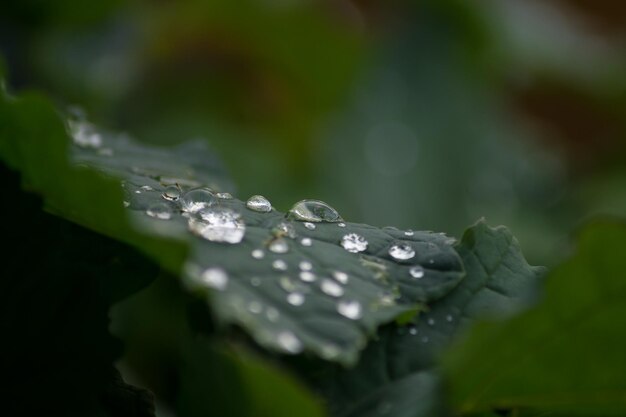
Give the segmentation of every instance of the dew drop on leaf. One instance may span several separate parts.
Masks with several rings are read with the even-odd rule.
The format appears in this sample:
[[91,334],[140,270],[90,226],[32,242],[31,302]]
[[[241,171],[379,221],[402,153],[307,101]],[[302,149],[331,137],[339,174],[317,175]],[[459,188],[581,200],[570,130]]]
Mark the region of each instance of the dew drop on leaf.
[[168,201],[178,201],[180,197],[181,193],[181,192],[180,188],[175,185],[171,185],[167,187],[166,187],[162,194],[162,198]]
[[263,306],[260,302],[256,301],[253,301],[249,303],[248,308],[249,311],[254,314],[260,314],[263,310]]
[[287,295],[287,301],[290,305],[295,306],[299,306],[303,304],[305,300],[305,298],[303,294],[298,292],[293,292]]
[[272,211],[272,206],[269,200],[263,196],[259,195],[254,195],[248,199],[246,203],[246,207],[251,210],[258,212],[264,212],[264,213]]
[[425,273],[424,268],[420,265],[415,265],[409,269],[409,274],[410,272],[411,277],[418,279],[423,278]]
[[341,240],[341,246],[349,252],[353,253],[357,253],[362,252],[366,250],[368,245],[368,241],[362,236],[355,233],[350,233],[343,236]]
[[349,277],[347,273],[340,271],[334,271],[332,275],[337,281],[345,285],[346,284],[348,283]]
[[315,274],[309,271],[301,271],[299,275],[301,280],[305,282],[314,282],[317,278]]
[[313,264],[309,261],[304,260],[306,261],[301,261],[299,264],[299,268],[303,271],[308,271],[312,270]]
[[352,320],[359,320],[362,316],[362,308],[360,303],[356,300],[352,301],[340,300],[337,305],[337,311],[343,316]]
[[265,255],[265,253],[263,250],[259,249],[256,249],[252,251],[251,254],[254,259],[263,259]]
[[200,210],[190,217],[188,223],[189,230],[193,233],[207,240],[214,242],[220,242],[234,244],[241,242],[245,234],[246,229],[245,224],[239,213],[231,209],[225,208],[205,208]]
[[217,202],[212,192],[205,188],[198,188],[189,191],[183,195],[181,199],[180,198],[181,209],[186,212],[191,213],[195,213],[203,209],[208,208],[212,206]]
[[324,279],[321,283],[320,287],[323,293],[333,297],[341,297],[344,293],[344,289],[336,282],[329,279]]
[[308,238],[303,238],[301,241],[302,246],[308,247],[312,246],[312,239]]
[[230,193],[226,192],[219,192],[215,194],[215,198],[216,197],[220,199],[232,199],[233,197]]
[[287,265],[285,261],[280,259],[279,259],[272,261],[272,267],[277,270],[283,271],[287,270]]
[[167,220],[171,219],[172,215],[172,210],[167,204],[163,203],[155,203],[146,210],[146,214],[151,217],[162,220]]
[[276,339],[280,348],[289,353],[296,354],[303,350],[303,346],[299,338],[290,331],[282,331],[278,334]]
[[304,225],[307,229],[311,230],[315,230],[316,229],[316,225],[313,223],[309,222],[305,222]]
[[337,211],[326,203],[318,200],[302,200],[294,205],[289,211],[289,216],[299,221],[312,222],[339,222],[343,220]]
[[229,279],[227,273],[223,269],[219,268],[207,268],[200,276],[199,283],[203,284],[214,289],[220,290],[220,291],[225,289],[228,283]]
[[279,254],[283,254],[288,252],[289,251],[289,247],[288,243],[285,239],[281,238],[276,238],[278,239],[275,239],[270,243],[268,247],[271,252]]
[[415,255],[415,251],[411,245],[404,243],[396,243],[398,244],[393,244],[390,248],[388,252],[391,257],[397,260],[407,260],[413,258]]
[[338,227],[345,228],[346,226],[346,224],[342,222],[341,222],[337,224]]

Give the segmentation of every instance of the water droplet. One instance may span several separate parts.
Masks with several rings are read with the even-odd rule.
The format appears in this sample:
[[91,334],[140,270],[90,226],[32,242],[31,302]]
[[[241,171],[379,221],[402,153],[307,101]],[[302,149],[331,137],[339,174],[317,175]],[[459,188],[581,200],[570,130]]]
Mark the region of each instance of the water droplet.
[[287,253],[289,251],[289,247],[288,243],[285,239],[281,238],[276,238],[278,239],[275,239],[270,243],[268,247],[271,252],[281,254]]
[[397,260],[407,260],[413,258],[415,255],[415,251],[411,245],[403,243],[398,243],[391,246],[388,252],[391,257]]
[[126,201],[123,201],[123,205],[126,209],[127,208],[130,206],[130,202]]
[[263,259],[265,255],[265,253],[263,250],[259,249],[256,249],[251,252],[252,257],[256,259]]
[[172,210],[167,204],[163,203],[156,203],[147,208],[146,214],[151,217],[162,220],[167,220],[171,219],[172,215]]
[[346,226],[346,224],[342,222],[341,222],[337,224],[338,227],[345,228]]
[[151,191],[155,190],[150,186],[146,185],[142,186],[140,188],[145,191]]
[[298,292],[293,292],[287,295],[287,302],[292,305],[295,306],[299,306],[303,304],[305,300],[305,298],[303,294]]
[[279,259],[272,261],[272,267],[277,270],[283,271],[287,270],[287,265],[285,261],[280,259]]
[[430,263],[431,265],[435,263],[435,260],[434,259],[430,259],[429,261],[429,265]]
[[280,315],[279,311],[276,308],[272,307],[268,307],[266,310],[266,316],[270,322],[275,322],[279,319]]
[[361,304],[357,301],[352,301],[340,300],[337,305],[337,310],[341,315],[345,317],[354,320],[359,320],[362,316],[362,309]]
[[141,190],[135,190],[136,195],[137,194],[141,194]]
[[447,314],[446,319],[448,322],[452,322],[453,321],[453,317],[452,315],[448,315]]
[[347,273],[340,271],[334,271],[333,273],[333,277],[339,282],[345,285],[346,284],[348,283],[349,277]]
[[302,246],[308,247],[312,246],[312,239],[308,238],[303,238],[301,241]]
[[313,264],[309,261],[304,260],[306,261],[301,261],[299,264],[299,268],[303,271],[308,271],[312,270]]
[[179,187],[175,185],[171,185],[167,187],[166,187],[163,193],[162,194],[162,198],[169,201],[175,201],[179,200],[181,193],[181,191]]
[[420,265],[416,265],[412,267],[411,267],[409,271],[410,274],[413,278],[420,279],[424,277],[425,272],[424,268]]
[[287,222],[282,222],[275,226],[272,230],[272,234],[273,232],[274,236],[281,237],[287,237],[292,238],[292,239],[296,237],[296,231],[292,224]]
[[280,348],[289,353],[296,354],[303,350],[303,346],[299,338],[290,331],[282,331],[278,334],[276,339]]
[[250,284],[255,287],[256,287],[260,286],[262,282],[260,278],[258,277],[252,277],[250,280]]
[[102,136],[97,132],[92,124],[84,120],[73,120],[69,122],[70,131],[74,144],[86,148],[99,148],[102,144]]
[[412,325],[409,329],[409,333],[412,335],[416,335],[418,334],[418,330],[417,327],[413,326]]
[[256,301],[253,301],[249,303],[248,308],[249,311],[254,314],[260,314],[263,310],[263,306],[260,302]]
[[431,318],[430,317],[427,321],[428,325],[433,326],[435,323],[435,319]]
[[321,348],[320,356],[324,359],[329,360],[337,358],[341,352],[340,348],[333,344],[324,344]]
[[340,222],[342,219],[337,211],[326,203],[318,200],[302,200],[294,205],[289,211],[289,215],[299,221],[314,222]]
[[195,213],[188,221],[189,230],[195,234],[207,240],[214,242],[220,242],[234,244],[241,242],[245,234],[246,229],[245,224],[239,213],[231,209],[225,208],[204,208]]
[[414,231],[412,230],[407,230],[404,232],[405,236],[414,236]]
[[309,271],[301,271],[299,275],[301,280],[305,282],[314,282],[317,278],[315,274]]
[[272,206],[269,200],[264,197],[260,195],[254,195],[248,199],[246,203],[246,207],[253,211],[260,212],[264,212],[264,213],[272,211]]
[[328,279],[324,279],[321,283],[320,287],[323,292],[328,295],[334,297],[339,297],[343,295],[344,291],[342,287],[334,281]]
[[228,283],[229,279],[227,273],[223,269],[219,268],[208,268],[202,272],[199,278],[199,283],[203,284],[210,287],[221,291],[225,289]]
[[316,225],[313,223],[309,222],[305,222],[304,225],[307,229],[311,230],[315,230],[316,229]]
[[357,253],[362,252],[366,250],[368,245],[368,241],[362,236],[355,233],[350,233],[343,236],[341,240],[341,246],[349,252],[353,253]]
[[233,197],[230,193],[226,192],[219,192],[215,194],[215,198],[216,197],[220,199],[232,199]]
[[181,209],[186,212],[191,213],[195,213],[203,209],[213,206],[217,202],[214,196],[207,188],[198,188],[189,191],[183,195],[181,199],[180,198]]
[[292,292],[296,290],[297,289],[297,285],[292,280],[292,279],[287,276],[281,276],[279,280],[279,284],[284,291],[288,292]]

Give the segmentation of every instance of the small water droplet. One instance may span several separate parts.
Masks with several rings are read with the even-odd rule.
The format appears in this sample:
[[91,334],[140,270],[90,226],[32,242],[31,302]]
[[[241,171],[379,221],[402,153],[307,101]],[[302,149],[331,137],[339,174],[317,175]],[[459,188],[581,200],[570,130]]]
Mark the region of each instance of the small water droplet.
[[429,262],[429,264],[434,264],[435,262],[435,260],[434,259],[430,259]]
[[266,310],[266,316],[270,322],[275,322],[279,319],[280,315],[279,311],[276,308],[272,307],[268,307]]
[[167,187],[166,187],[163,193],[162,194],[162,198],[169,201],[178,201],[180,197],[181,193],[181,191],[179,187],[175,185],[171,185]]
[[410,274],[413,278],[420,279],[424,277],[425,272],[424,268],[420,265],[416,265],[412,267],[411,267],[409,271]]
[[435,319],[431,318],[427,319],[427,321],[428,325],[433,326],[435,323]]
[[404,232],[405,236],[414,236],[414,231],[412,230],[407,230]]
[[453,321],[453,317],[452,315],[448,315],[447,314],[446,319],[448,322],[452,322]]
[[303,238],[301,241],[302,246],[308,247],[312,246],[312,239],[308,238]]
[[313,223],[309,222],[305,222],[304,225],[307,229],[311,230],[315,230],[316,229],[316,225]]
[[172,215],[172,210],[167,204],[163,203],[155,203],[146,210],[146,214],[151,217],[162,220],[167,220],[171,219]]
[[130,202],[126,201],[123,201],[123,205],[126,209],[127,208],[130,206]]
[[287,265],[285,261],[280,259],[279,259],[272,261],[272,267],[277,270],[283,271],[287,270]]
[[318,200],[302,200],[294,205],[289,211],[289,216],[299,221],[312,222],[339,222],[343,220],[337,211],[326,203]]
[[226,192],[219,192],[215,194],[215,198],[216,197],[220,199],[232,199],[233,197],[230,193]]
[[421,340],[424,343],[428,343],[429,341],[429,340],[428,336],[423,336]]
[[141,194],[141,190],[135,190],[136,195],[137,194]]
[[360,303],[356,300],[352,301],[340,300],[337,305],[337,310],[341,315],[345,317],[354,320],[359,320],[362,316],[362,308]]
[[252,277],[250,280],[250,284],[255,287],[256,287],[260,286],[262,282],[260,278],[258,277]]
[[287,295],[287,302],[291,305],[295,306],[299,306],[303,304],[305,300],[305,298],[303,294],[298,292],[293,292]]
[[90,123],[81,119],[69,121],[69,125],[70,131],[74,144],[86,148],[100,148],[102,144],[102,138],[101,134],[97,132],[94,126]]
[[251,252],[252,257],[256,259],[263,259],[265,255],[265,253],[263,250],[259,249],[256,249]]
[[281,238],[276,238],[278,239],[275,239],[271,242],[270,243],[268,247],[271,252],[279,254],[283,254],[288,252],[289,251],[289,247],[288,243],[285,239]]
[[299,263],[299,268],[303,271],[308,271],[312,270],[313,266],[311,262],[309,261],[304,260]]
[[305,282],[314,282],[317,278],[315,274],[309,271],[301,271],[299,275],[301,280]]
[[322,280],[320,288],[326,294],[333,297],[341,297],[344,293],[344,289],[338,284],[336,282],[329,279]]
[[333,344],[324,344],[321,348],[321,349],[320,355],[323,359],[330,360],[337,358],[341,352],[339,347]]
[[345,228],[346,226],[346,224],[342,222],[341,222],[337,224],[338,227]]
[[146,185],[142,186],[140,188],[145,191],[151,191],[155,190],[150,186]]
[[198,188],[189,191],[183,195],[180,199],[181,209],[186,212],[191,213],[195,213],[203,209],[213,206],[216,202],[214,195],[208,189],[204,188]]
[[277,336],[276,340],[277,340],[279,346],[285,351],[289,353],[295,354],[299,353],[303,350],[303,346],[299,338],[290,331],[281,331]]
[[415,255],[415,251],[410,244],[403,243],[396,243],[391,246],[388,252],[391,257],[397,260],[407,260],[413,258]]
[[256,301],[253,301],[249,303],[248,308],[249,311],[254,314],[260,314],[263,310],[263,306],[260,302]]
[[230,208],[207,208],[201,209],[189,218],[188,225],[190,231],[195,234],[209,241],[236,244],[242,241],[246,230],[245,224],[239,213],[231,209]]
[[346,284],[348,283],[349,277],[347,273],[340,271],[334,271],[333,273],[333,277],[339,282],[345,285]]
[[418,330],[417,327],[413,326],[412,325],[409,329],[409,333],[412,335],[416,335],[418,334]]
[[366,250],[368,245],[368,241],[362,236],[355,233],[350,233],[343,236],[341,240],[341,246],[349,252],[353,253],[357,253],[362,252]]
[[264,213],[272,211],[272,206],[269,200],[263,196],[259,195],[254,195],[248,199],[246,203],[246,207],[251,210],[258,212],[264,212]]
[[210,287],[221,291],[226,288],[229,280],[227,273],[221,268],[208,268],[202,272],[199,278],[199,283],[203,284]]

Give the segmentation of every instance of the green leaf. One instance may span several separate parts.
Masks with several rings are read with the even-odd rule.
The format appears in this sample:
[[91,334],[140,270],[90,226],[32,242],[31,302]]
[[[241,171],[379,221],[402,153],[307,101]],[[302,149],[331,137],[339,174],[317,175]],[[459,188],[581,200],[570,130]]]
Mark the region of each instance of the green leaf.
[[[417,373],[434,370],[439,356],[472,321],[482,317],[506,317],[529,305],[534,299],[543,268],[529,266],[525,260],[516,241],[505,227],[490,228],[483,220],[466,231],[461,241],[456,248],[464,263],[467,275],[456,288],[447,295],[430,304],[426,312],[420,315],[416,323],[402,326],[388,326],[380,330],[380,341],[369,344],[356,368],[349,370],[344,370],[334,367],[315,373],[313,384],[329,399],[335,415],[358,416],[349,412],[352,403],[372,395],[381,396],[380,392],[395,392],[384,387],[391,387]],[[386,400],[392,403],[408,401],[395,393]],[[415,392],[406,392],[409,397]]]
[[577,250],[573,257],[548,275],[544,301],[536,308],[504,322],[484,322],[474,327],[467,340],[453,348],[446,357],[445,365],[450,378],[454,405],[462,411],[497,409],[532,408],[568,415],[626,415],[625,355],[626,347],[624,319],[626,315],[626,282],[623,278],[626,267],[626,260],[623,255],[626,248],[626,225],[616,222],[603,222],[588,226],[580,236]]
[[[50,210],[90,228],[134,245],[175,274],[184,274],[188,289],[209,302],[220,323],[243,326],[262,346],[291,354],[305,350],[346,365],[355,363],[360,351],[379,326],[446,294],[463,278],[463,265],[446,236],[428,232],[405,233],[395,229],[382,229],[360,224],[319,223],[314,231],[276,211],[261,213],[248,209],[242,200],[221,198],[216,206],[238,212],[246,226],[245,240],[238,244],[209,241],[188,232],[194,220],[181,211],[179,203],[165,200],[162,195],[166,187],[176,183],[185,191],[200,185],[216,191],[233,191],[211,153],[199,143],[188,143],[169,149],[141,145],[122,135],[103,134],[82,119],[70,121],[75,145],[69,145],[66,127],[51,106],[43,99],[31,96],[15,100],[5,96],[0,109],[4,140],[0,155],[12,166],[22,171],[25,185],[43,194]],[[209,267],[227,271],[229,284],[220,292],[211,290],[201,276]],[[358,233],[370,243],[362,254],[349,253],[338,244],[347,233]],[[396,261],[388,253],[391,245],[399,242],[410,244],[417,253],[409,261]],[[146,213],[156,204],[166,205],[173,214],[170,220],[156,219]],[[284,240],[289,248],[287,253],[274,253],[267,248],[278,239]],[[409,269],[414,264],[425,265],[425,277],[418,280],[410,276]],[[299,265],[303,261],[310,262],[312,269],[308,279],[300,279]],[[287,301],[288,292],[303,293],[303,305]],[[264,250],[264,259],[256,259],[251,254],[253,250]],[[277,259],[286,264],[286,270],[275,268]],[[294,235],[279,229],[284,222]],[[302,238],[311,239],[312,246],[302,244]],[[66,154],[71,151],[73,164],[68,164]],[[122,199],[128,202],[128,210],[123,211]]]

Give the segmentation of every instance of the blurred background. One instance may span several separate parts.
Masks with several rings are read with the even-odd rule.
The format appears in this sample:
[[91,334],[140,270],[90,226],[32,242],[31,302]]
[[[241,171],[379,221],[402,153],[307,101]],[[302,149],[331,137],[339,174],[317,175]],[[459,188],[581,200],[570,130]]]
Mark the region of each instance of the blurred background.
[[597,213],[624,214],[626,205],[626,3],[613,0],[507,0],[436,0],[406,1],[338,0],[252,0],[91,2],[24,0],[4,2],[0,14],[0,46],[13,90],[41,89],[62,106],[80,105],[94,121],[107,128],[128,132],[142,141],[164,144],[204,137],[227,164],[242,199],[257,193],[265,195],[282,211],[301,198],[319,198],[332,204],[350,221],[405,228],[438,230],[459,236],[467,225],[484,216],[492,224],[507,224],[519,238],[531,262],[550,265],[566,248],[566,239],[582,220]]
[[[327,201],[349,221],[404,228],[441,231],[459,237],[464,228],[480,218],[512,228],[531,264],[555,265],[568,251],[569,239],[583,221],[597,215],[626,214],[626,2],[615,0],[428,0],[416,1],[332,0],[152,0],[84,2],[69,0],[8,0],[0,7],[0,54],[9,74],[8,84],[13,91],[32,89],[45,92],[60,106],[80,105],[99,126],[128,133],[142,141],[163,145],[204,137],[222,158],[237,186],[241,200],[258,193],[267,196],[279,210],[286,210],[298,199],[315,198]],[[162,400],[175,402],[176,391],[167,375],[176,374],[179,341],[185,329],[184,299],[173,280],[161,280],[114,310],[114,331],[126,342],[126,356],[122,365],[126,379],[151,388]]]

